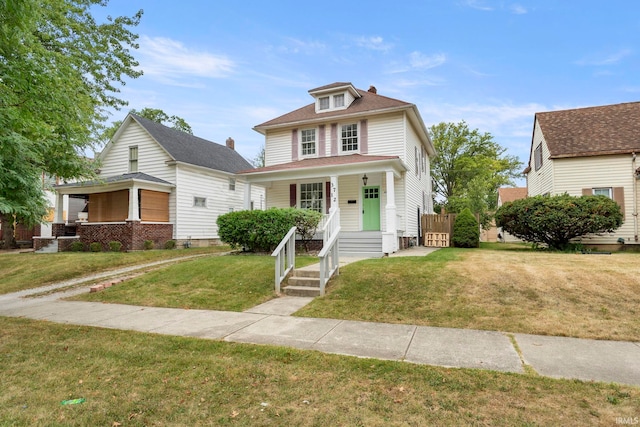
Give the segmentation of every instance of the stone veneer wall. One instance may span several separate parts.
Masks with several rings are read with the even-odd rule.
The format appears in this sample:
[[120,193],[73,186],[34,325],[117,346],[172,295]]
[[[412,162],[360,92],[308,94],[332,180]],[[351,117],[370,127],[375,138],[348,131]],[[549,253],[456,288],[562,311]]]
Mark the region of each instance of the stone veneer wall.
[[145,240],[152,240],[154,243],[154,248],[164,248],[165,242],[172,239],[173,233],[173,225],[164,223],[152,223],[148,224],[137,221],[128,221],[123,223],[111,223],[97,224],[85,223],[78,227],[78,233],[83,244],[87,247],[93,242],[97,242],[101,243],[103,250],[108,252],[109,248],[109,242],[116,241],[122,243],[122,251],[143,250]]

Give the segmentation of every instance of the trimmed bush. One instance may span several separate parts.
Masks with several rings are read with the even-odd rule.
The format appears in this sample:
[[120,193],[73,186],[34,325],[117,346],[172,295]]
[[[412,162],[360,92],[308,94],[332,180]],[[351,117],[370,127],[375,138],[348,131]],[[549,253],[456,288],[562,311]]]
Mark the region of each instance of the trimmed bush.
[[496,225],[512,235],[533,244],[542,244],[552,249],[561,250],[567,249],[572,239],[595,233],[612,232],[622,224],[623,217],[619,204],[605,196],[571,196],[567,194],[552,196],[535,196],[506,203],[498,209],[495,215]]
[[101,252],[103,248],[102,249],[102,244],[99,242],[92,242],[89,248],[91,252]]
[[78,241],[74,241],[76,242],[71,243],[70,247],[70,251],[75,252],[80,252],[84,250],[84,246],[82,242]]
[[168,250],[175,249],[176,247],[176,241],[174,240],[169,240],[165,242],[164,247],[164,248]]
[[109,244],[109,248],[111,252],[120,252],[122,247],[122,243],[118,241],[110,241]]
[[154,242],[151,240],[145,240],[143,246],[145,250],[149,250],[153,249],[154,245]]
[[465,208],[462,212],[457,215],[453,227],[453,232],[452,241],[455,247],[474,248],[479,247],[479,238],[480,236],[479,225],[476,219],[469,209]]

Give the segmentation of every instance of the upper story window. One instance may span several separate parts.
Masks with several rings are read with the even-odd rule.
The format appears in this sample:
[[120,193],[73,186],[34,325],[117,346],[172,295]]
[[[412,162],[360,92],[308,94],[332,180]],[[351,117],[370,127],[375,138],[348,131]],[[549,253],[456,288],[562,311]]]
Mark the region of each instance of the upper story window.
[[229,190],[231,191],[235,191],[236,187],[236,179],[234,178],[229,178]]
[[330,108],[330,99],[327,95],[327,97],[323,97],[319,98],[318,103],[319,101],[319,109],[321,110],[325,110]]
[[358,151],[358,131],[357,124],[349,124],[345,125],[342,125],[341,132],[341,150],[344,152]]
[[301,150],[303,156],[311,156],[316,154],[316,133],[315,129],[306,129],[301,131]]
[[345,103],[345,101],[344,94],[340,94],[338,95],[334,95],[333,98],[334,104],[334,108],[337,108],[344,107]]
[[136,146],[132,146],[130,147],[129,148],[129,172],[132,173],[138,172],[138,147]]
[[540,169],[542,166],[543,162],[542,143],[540,143],[536,148],[534,152],[534,156],[535,168],[536,171]]

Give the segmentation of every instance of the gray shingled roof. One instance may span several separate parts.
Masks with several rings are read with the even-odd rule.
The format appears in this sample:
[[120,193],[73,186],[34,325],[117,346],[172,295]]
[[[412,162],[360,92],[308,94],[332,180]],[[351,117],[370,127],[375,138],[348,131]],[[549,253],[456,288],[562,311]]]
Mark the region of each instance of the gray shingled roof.
[[165,149],[174,160],[181,162],[231,173],[252,168],[251,164],[238,153],[234,150],[229,148],[225,145],[221,145],[163,125],[134,114],[130,115]]
[[640,152],[640,102],[618,104],[557,111],[536,113],[536,119],[540,126],[549,150],[551,158],[592,156],[614,154],[624,154],[634,152]]
[[170,185],[174,185],[162,179],[143,173],[139,172],[137,173],[129,173],[121,175],[106,177],[103,179],[90,181],[69,183],[56,185],[53,187],[58,188],[71,187],[100,185],[131,180],[139,180],[165,184]]

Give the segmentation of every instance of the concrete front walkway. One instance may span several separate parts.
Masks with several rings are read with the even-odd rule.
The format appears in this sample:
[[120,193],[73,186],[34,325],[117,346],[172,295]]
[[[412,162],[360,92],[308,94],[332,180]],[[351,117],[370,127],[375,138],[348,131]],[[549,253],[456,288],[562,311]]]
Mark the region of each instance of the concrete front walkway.
[[[293,317],[288,316],[309,302],[312,298],[282,297],[240,313],[217,311],[143,307],[115,304],[63,301],[64,297],[88,291],[88,286],[36,297],[24,298],[25,296],[68,286],[74,283],[70,282],[0,296],[0,316],[19,317],[68,324],[81,325],[256,344],[278,345],[347,355],[442,366],[487,369],[505,372],[523,373],[525,364],[545,376],[620,383],[640,386],[640,343],[592,340],[519,334],[509,334],[500,332],[326,319]],[[76,282],[85,282],[86,277]]]

